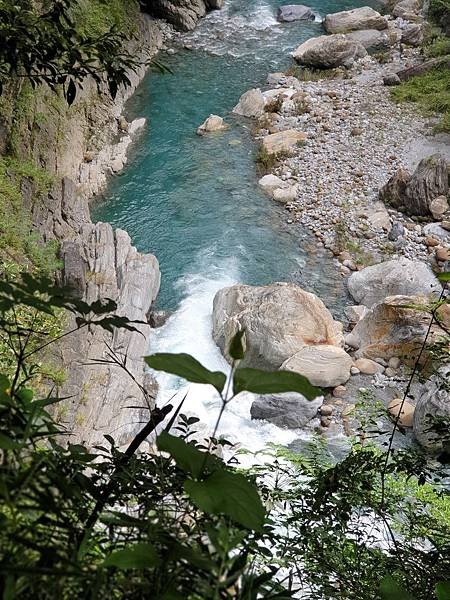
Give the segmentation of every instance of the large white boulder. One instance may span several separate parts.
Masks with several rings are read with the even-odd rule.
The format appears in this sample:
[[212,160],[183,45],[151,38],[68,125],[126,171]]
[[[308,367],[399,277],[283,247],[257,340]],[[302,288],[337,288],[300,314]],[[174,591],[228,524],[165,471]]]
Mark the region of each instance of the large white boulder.
[[241,96],[237,105],[233,109],[233,113],[250,118],[257,118],[263,115],[265,104],[265,99],[260,89],[256,88],[247,91]]
[[427,264],[420,261],[401,258],[374,265],[353,273],[348,280],[348,288],[351,295],[358,303],[371,307],[388,296],[401,295],[422,295],[427,296],[433,293],[440,293],[441,285]]
[[366,6],[349,10],[326,15],[324,21],[324,27],[327,32],[333,34],[340,33],[344,33],[357,30],[365,30],[369,29],[382,30],[387,28],[387,20],[379,13],[370,7]]
[[226,130],[229,126],[224,122],[223,118],[217,115],[212,114],[197,128],[197,134],[202,136],[208,133],[217,132]]
[[335,321],[323,302],[315,295],[305,291],[297,285],[289,283],[275,283],[267,286],[251,286],[238,284],[221,290],[215,295],[213,309],[213,338],[223,353],[227,358],[227,351],[231,340],[238,330],[246,330],[246,352],[243,365],[266,369],[279,369],[284,362],[306,346],[320,345],[343,346],[342,324]]
[[352,358],[340,347],[329,345],[316,345],[312,346],[306,346],[282,364],[283,369],[296,372],[304,376],[309,380],[311,384],[322,387],[334,387],[346,383],[350,377],[350,369],[353,363]]
[[315,68],[334,68],[342,66],[347,68],[351,67],[356,59],[366,56],[367,52],[362,44],[348,38],[342,34],[326,35],[312,38],[301,44],[292,54],[293,58],[300,64]]

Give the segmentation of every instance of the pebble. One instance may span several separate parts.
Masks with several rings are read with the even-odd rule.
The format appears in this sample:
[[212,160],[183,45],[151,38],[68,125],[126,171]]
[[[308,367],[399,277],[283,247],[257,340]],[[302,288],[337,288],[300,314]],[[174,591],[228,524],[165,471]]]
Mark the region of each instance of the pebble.
[[356,408],[355,404],[349,404],[343,409],[342,414],[343,417],[349,416]]
[[347,390],[345,386],[341,385],[339,385],[333,389],[333,396],[339,398],[345,398],[347,395]]
[[389,367],[385,369],[384,374],[388,377],[395,377],[397,373],[396,370],[390,367]]
[[324,404],[324,405],[321,406],[320,410],[320,414],[325,417],[327,416],[331,416],[333,413],[333,406]]
[[391,357],[388,362],[388,366],[393,369],[398,369],[400,366],[401,362],[400,358],[396,357]]
[[350,369],[351,376],[352,375],[356,375],[360,374],[360,370],[357,367],[353,366]]
[[377,362],[370,359],[360,358],[355,361],[354,365],[359,369],[362,374],[373,375],[384,371],[384,367]]

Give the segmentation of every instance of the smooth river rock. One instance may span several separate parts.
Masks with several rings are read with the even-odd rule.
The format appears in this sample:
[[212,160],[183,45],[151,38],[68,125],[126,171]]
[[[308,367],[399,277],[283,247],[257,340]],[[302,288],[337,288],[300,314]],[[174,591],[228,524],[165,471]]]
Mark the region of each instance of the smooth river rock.
[[234,107],[232,112],[245,117],[254,118],[260,117],[264,114],[265,100],[264,96],[259,88],[246,91],[240,98],[238,104]]
[[283,369],[296,372],[306,377],[312,385],[329,388],[337,386],[347,382],[350,377],[350,369],[353,363],[352,358],[340,347],[329,345],[306,346],[287,360],[282,366]]
[[313,12],[309,7],[302,5],[285,5],[279,7],[277,13],[277,20],[281,22],[290,22],[300,20],[314,20],[315,16]]
[[250,411],[252,419],[259,419],[268,421],[282,428],[295,429],[304,427],[308,422],[316,416],[323,402],[323,396],[310,401],[300,394],[294,393],[283,393],[275,395],[258,397],[252,404]]
[[229,127],[224,121],[222,117],[212,114],[203,122],[203,124],[199,126],[197,130],[197,134],[202,136],[208,133],[217,132],[223,131],[229,128]]
[[441,286],[428,264],[417,260],[412,260],[405,258],[400,258],[364,268],[360,271],[355,272],[348,278],[348,289],[352,297],[359,303],[371,307],[388,296],[401,295],[422,295],[427,296],[433,293],[438,294],[441,290]]
[[279,369],[285,361],[306,346],[319,345],[343,346],[342,324],[335,321],[323,302],[315,295],[305,291],[297,285],[289,283],[275,283],[267,286],[251,286],[238,284],[221,290],[215,295],[213,307],[213,338],[225,357],[231,340],[237,331],[246,330],[246,354],[241,364],[253,367],[267,369]]
[[298,146],[298,144],[306,141],[306,134],[300,131],[293,129],[278,132],[265,136],[262,143],[263,149],[269,154],[277,154],[281,152],[287,152]]
[[333,34],[340,33],[344,33],[357,30],[365,30],[369,29],[382,30],[387,28],[387,21],[382,15],[369,6],[348,10],[326,15],[324,21],[324,27],[327,32]]
[[292,54],[293,58],[300,64],[310,67],[317,68],[334,68],[342,66],[350,68],[356,59],[366,56],[367,52],[362,44],[352,40],[341,34],[334,34],[336,35],[323,36],[312,38],[301,44]]

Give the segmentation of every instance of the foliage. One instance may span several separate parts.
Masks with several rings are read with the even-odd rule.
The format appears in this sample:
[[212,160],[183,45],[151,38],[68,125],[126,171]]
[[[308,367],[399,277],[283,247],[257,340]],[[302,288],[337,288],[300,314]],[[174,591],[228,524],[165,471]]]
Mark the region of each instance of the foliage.
[[431,70],[427,73],[417,76],[392,88],[392,97],[399,102],[409,101],[415,103],[427,114],[439,113],[442,116],[435,128],[436,131],[450,131],[450,70],[445,66]]
[[[442,474],[421,455],[402,450],[387,450],[355,442],[346,458],[336,463],[323,442],[313,442],[301,455],[276,448],[259,455],[250,471],[238,468],[236,450],[216,433],[222,413],[243,389],[264,393],[291,390],[312,398],[320,394],[303,377],[281,371],[272,373],[239,367],[245,352],[245,332],[238,332],[228,350],[234,361],[230,377],[208,370],[187,354],[148,356],[147,364],[191,381],[214,386],[223,405],[214,432],[207,440],[195,430],[199,419],[182,415],[182,404],[151,409],[148,419],[126,450],[117,447],[112,436],[105,436],[105,444],[89,449],[71,442],[50,414],[59,402],[51,389],[41,396],[29,387],[40,351],[49,343],[38,327],[18,324],[14,316],[20,304],[34,315],[65,309],[77,314],[77,327],[101,327],[110,332],[121,326],[133,331],[133,323],[114,315],[115,305],[111,300],[89,304],[73,299],[49,282],[25,276],[22,281],[0,284],[0,328],[7,333],[16,350],[16,370],[8,377],[0,374],[0,594],[5,599],[141,599],[232,600],[287,599],[301,596],[308,599],[385,600],[404,598],[424,600],[445,598],[450,561],[449,493],[432,482]],[[146,439],[154,445],[149,453],[140,447]]]
[[315,69],[303,67],[296,65],[291,67],[287,70],[286,75],[295,77],[301,81],[305,82],[314,81],[320,81],[324,79],[333,79],[340,78],[344,77],[345,73],[342,69]]
[[255,159],[258,171],[260,174],[264,174],[269,173],[284,159],[292,156],[292,152],[286,151],[281,151],[277,153],[270,153],[261,145],[260,149],[259,149]]
[[438,35],[433,38],[426,46],[424,50],[425,55],[430,58],[436,58],[442,56],[450,55],[450,37],[443,35]]
[[[12,77],[28,79],[34,87],[45,82],[53,91],[61,84],[64,88],[65,97],[70,105],[74,100],[77,92],[77,87],[87,75],[92,77],[99,88],[105,80],[111,94],[114,98],[119,85],[129,85],[128,71],[137,69],[138,63],[135,56],[125,50],[126,43],[129,39],[129,34],[118,28],[115,23],[103,32],[96,28],[89,27],[89,21],[79,28],[72,17],[84,5],[78,5],[77,0],[53,0],[42,4],[27,0],[0,0],[0,86]],[[103,14],[108,13],[108,3],[99,1],[99,5],[104,4]]]

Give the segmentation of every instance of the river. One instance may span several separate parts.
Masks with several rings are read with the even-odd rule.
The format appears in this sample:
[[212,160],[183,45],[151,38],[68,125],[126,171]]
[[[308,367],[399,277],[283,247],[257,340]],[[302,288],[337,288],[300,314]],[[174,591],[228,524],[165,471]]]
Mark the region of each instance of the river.
[[[92,207],[93,218],[127,230],[139,251],[155,253],[160,263],[163,280],[156,307],[174,312],[164,327],[153,331],[150,341],[151,352],[189,352],[209,368],[227,370],[227,365],[211,338],[212,299],[218,289],[235,283],[266,284],[278,281],[292,281],[317,294],[337,316],[345,294],[340,275],[330,258],[307,231],[294,224],[287,224],[287,212],[264,195],[257,186],[258,174],[255,165],[257,146],[251,135],[252,121],[233,117],[230,113],[242,93],[251,87],[264,87],[268,73],[287,69],[292,63],[290,52],[303,41],[322,32],[320,17],[328,13],[360,6],[363,2],[319,0],[312,7],[317,13],[316,22],[277,23],[276,8],[284,2],[278,0],[226,0],[226,8],[209,14],[192,33],[183,35],[183,48],[160,56],[174,74],[149,73],[127,106],[127,118],[147,117],[148,126],[134,145],[129,157],[129,164],[122,174],[112,178],[104,197]],[[305,432],[282,430],[271,424],[251,421],[249,412],[252,397],[239,397],[227,407],[219,432],[251,449],[258,449],[269,441],[287,445]],[[212,389],[191,385],[183,411],[197,415],[209,428],[214,425],[220,404]],[[196,136],[196,129],[211,112],[223,116],[231,126],[227,132],[203,137]],[[158,375],[161,404],[177,392],[184,393],[185,387],[173,377]]]

